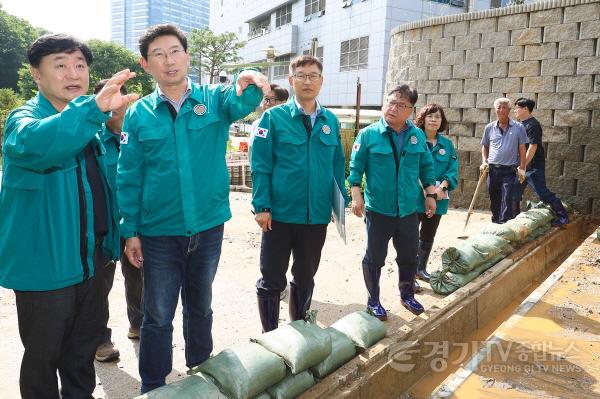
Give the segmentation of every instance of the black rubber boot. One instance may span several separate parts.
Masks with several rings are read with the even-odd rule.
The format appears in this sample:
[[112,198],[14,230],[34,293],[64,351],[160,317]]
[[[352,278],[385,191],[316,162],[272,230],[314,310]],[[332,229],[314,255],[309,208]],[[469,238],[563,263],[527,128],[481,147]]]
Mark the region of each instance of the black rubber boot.
[[561,201],[559,198],[555,198],[550,204],[551,208],[555,214],[557,218],[552,221],[552,226],[561,226],[565,225],[569,223],[568,214]]
[[513,218],[520,214],[521,212],[520,205],[521,205],[520,201],[513,201],[512,204],[512,216]]
[[289,313],[291,321],[304,320],[306,313],[306,311],[310,309],[311,300],[312,298],[313,288],[301,290],[292,282],[290,283],[289,302]]
[[402,306],[403,306],[412,313],[416,315],[423,313],[424,309],[422,305],[414,298],[414,285],[416,272],[414,269],[400,268],[399,273],[399,285],[401,301]]
[[419,247],[417,255],[417,267],[416,278],[428,282],[430,281],[430,275],[426,269],[429,257],[433,244],[432,242],[419,241]]
[[363,264],[362,268],[365,284],[369,294],[367,305],[367,308],[379,319],[383,321],[387,320],[387,313],[385,309],[381,304],[379,299],[380,291],[379,283],[381,272],[381,268]]
[[280,307],[280,301],[279,296],[265,297],[257,296],[259,313],[262,326],[263,333],[271,331],[277,328],[278,324]]

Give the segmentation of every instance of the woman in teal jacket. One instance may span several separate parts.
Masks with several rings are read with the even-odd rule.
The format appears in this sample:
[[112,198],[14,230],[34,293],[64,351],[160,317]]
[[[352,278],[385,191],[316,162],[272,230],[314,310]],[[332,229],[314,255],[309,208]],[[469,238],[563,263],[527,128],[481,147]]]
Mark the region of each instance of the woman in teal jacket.
[[416,278],[429,282],[430,276],[426,269],[426,267],[433,243],[442,215],[447,213],[449,201],[449,193],[456,188],[458,180],[458,158],[452,141],[441,133],[448,130],[448,123],[443,108],[437,104],[427,104],[420,111],[415,121],[415,125],[423,130],[426,134],[427,146],[431,152],[434,163],[436,184],[437,204],[435,215],[428,219],[424,212],[424,203],[420,204],[419,211],[420,230],[419,235],[419,249],[417,255],[417,271]]

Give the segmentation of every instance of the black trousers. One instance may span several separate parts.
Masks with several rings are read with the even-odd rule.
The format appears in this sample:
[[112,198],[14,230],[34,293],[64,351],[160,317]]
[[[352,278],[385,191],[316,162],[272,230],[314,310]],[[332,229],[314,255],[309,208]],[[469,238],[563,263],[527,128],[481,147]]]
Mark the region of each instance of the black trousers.
[[[24,349],[20,372],[20,391],[23,399],[72,399],[89,398],[95,389],[94,355],[99,341],[99,330],[100,290],[96,283],[98,278],[94,277],[75,285],[52,291],[15,291],[19,330]],[[106,265],[107,259],[97,246],[94,256],[94,266],[96,270]],[[61,380],[61,391],[59,396],[57,370]]]
[[433,243],[442,215],[434,214],[431,218],[427,218],[426,214],[422,213],[419,213],[418,216],[420,224],[419,239],[424,242]]
[[322,250],[326,237],[327,225],[323,224],[316,225],[284,223],[272,221],[272,230],[263,233],[262,237],[260,259],[260,269],[262,276],[257,282],[257,295],[263,297],[277,296],[287,287],[286,274],[289,265],[290,255],[294,255],[291,272],[293,276],[292,284],[302,291],[314,288],[314,277],[318,268]]
[[512,211],[513,191],[514,187],[517,180],[516,176],[517,166],[503,166],[490,164],[488,179],[487,178],[490,201],[490,206],[492,214],[492,222],[502,224],[515,217]]
[[125,293],[126,299],[127,311],[130,327],[137,329],[141,327],[143,316],[143,268],[137,268],[130,263],[124,252],[125,239],[123,240],[121,246],[121,256],[120,260],[121,264],[121,270],[124,277]]

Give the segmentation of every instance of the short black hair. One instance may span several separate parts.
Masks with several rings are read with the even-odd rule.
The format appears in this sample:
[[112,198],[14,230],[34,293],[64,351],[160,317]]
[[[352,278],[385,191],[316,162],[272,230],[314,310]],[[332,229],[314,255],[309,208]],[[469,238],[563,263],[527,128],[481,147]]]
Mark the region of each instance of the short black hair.
[[287,101],[289,97],[289,93],[287,89],[284,88],[277,84],[271,84],[270,87],[271,91],[274,95],[277,101],[283,101],[281,102]]
[[387,93],[387,97],[393,95],[397,93],[402,97],[403,97],[409,100],[413,106],[414,106],[418,99],[418,93],[416,89],[412,88],[408,85],[404,84],[405,85],[401,85],[397,86]]
[[178,27],[172,24],[160,24],[150,27],[139,39],[139,47],[140,53],[143,58],[147,60],[148,50],[150,44],[157,38],[163,36],[174,36],[177,38],[184,49],[185,52],[187,52],[188,45],[186,36]]
[[92,63],[93,59],[92,51],[86,44],[71,36],[64,34],[46,34],[36,39],[29,47],[27,53],[29,64],[33,67],[38,68],[43,57],[51,54],[64,53],[71,53],[80,50],[89,66]]
[[316,65],[322,74],[323,69],[323,65],[319,58],[311,55],[302,55],[294,58],[289,65],[289,69],[290,75],[293,75],[298,67],[313,65]]
[[[103,79],[96,84],[93,91],[94,94],[98,94],[106,84],[109,80],[110,79]],[[128,93],[127,88],[124,86],[126,85],[122,85],[120,89],[120,93],[123,95],[127,95]]]
[[521,107],[527,107],[530,113],[532,112],[536,104],[534,100],[527,98],[521,97],[515,101],[515,105]]

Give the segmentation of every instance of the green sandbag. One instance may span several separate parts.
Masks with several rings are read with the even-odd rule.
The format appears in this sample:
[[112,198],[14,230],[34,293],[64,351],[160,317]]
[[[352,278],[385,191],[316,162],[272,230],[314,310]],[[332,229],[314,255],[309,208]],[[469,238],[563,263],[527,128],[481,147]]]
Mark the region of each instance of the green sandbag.
[[310,368],[310,370],[316,378],[323,378],[344,364],[355,356],[356,352],[356,348],[354,344],[346,335],[331,327],[324,330],[331,336],[332,349],[331,353],[327,358],[317,365]]
[[254,397],[253,399],[271,399],[271,396],[266,392],[264,392],[259,395]]
[[220,392],[217,386],[206,377],[199,373],[194,375],[189,376],[181,380],[168,384],[137,397],[136,399],[217,399],[227,399],[227,397]]
[[596,233],[597,239],[600,240],[600,228],[599,228]]
[[386,329],[384,323],[372,315],[364,311],[358,311],[345,316],[331,325],[331,327],[345,334],[357,347],[365,349],[370,347],[385,337],[386,333]]
[[261,393],[284,378],[286,373],[285,364],[281,358],[256,343],[248,343],[223,350],[217,355],[207,360],[190,371],[191,373],[200,372],[207,374],[213,378],[215,383],[224,394],[233,399],[249,399]]
[[505,256],[511,249],[510,242],[498,236],[486,234],[478,234],[462,242],[455,247],[450,247],[446,249],[442,255],[442,269],[447,269],[454,273],[465,274],[475,269],[481,265],[495,258],[499,255]]
[[534,221],[534,228],[536,229],[546,224],[549,224],[553,218],[553,213],[549,209],[543,208],[535,208],[521,213],[514,218],[517,219],[528,219]]
[[310,372],[307,370],[295,375],[288,373],[285,379],[267,390],[272,399],[292,399],[298,396],[314,385],[315,381]]
[[481,234],[485,234],[494,235],[500,237],[513,243],[520,241],[519,235],[517,231],[506,224],[498,224],[492,223],[484,226],[480,232]]
[[324,330],[311,321],[298,320],[263,334],[259,337],[250,340],[259,344],[268,350],[282,357],[291,370],[293,374],[297,374],[321,362],[329,356],[331,352],[331,339],[329,334]]
[[431,273],[430,285],[434,292],[438,294],[447,295],[462,287],[477,277],[486,270],[495,264],[500,260],[504,258],[504,255],[497,255],[496,257],[472,270],[471,272],[464,274],[453,273],[447,269],[441,270],[437,270]]

